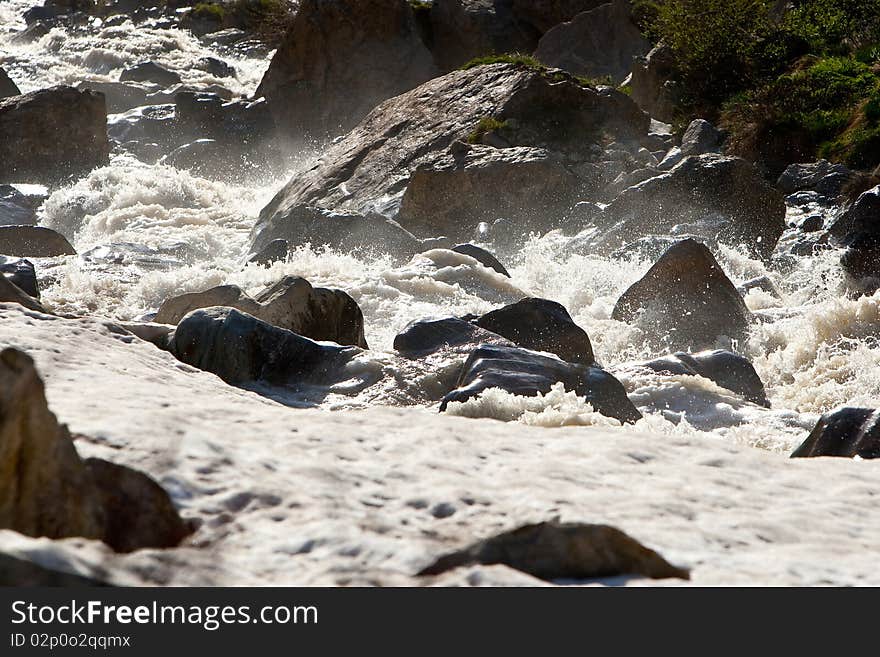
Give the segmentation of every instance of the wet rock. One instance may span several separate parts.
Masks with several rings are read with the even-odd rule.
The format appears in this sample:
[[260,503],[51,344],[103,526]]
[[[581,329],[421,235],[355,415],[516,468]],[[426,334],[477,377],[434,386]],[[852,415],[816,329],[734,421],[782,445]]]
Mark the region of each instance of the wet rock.
[[642,417],[628,397],[621,383],[609,373],[599,367],[565,362],[554,357],[515,347],[482,345],[472,352],[462,369],[456,388],[444,397],[439,410],[444,411],[450,402],[464,402],[477,396],[489,388],[499,388],[515,395],[528,397],[548,393],[554,384],[561,381],[567,391],[573,391],[590,403],[595,411],[625,423],[634,423]]
[[148,61],[124,70],[120,75],[120,81],[123,82],[131,81],[136,82],[149,82],[157,84],[163,87],[167,87],[182,82],[180,75],[161,66],[152,61]]
[[880,235],[880,222],[876,221],[880,213],[880,184],[860,194],[854,203],[842,212],[828,230],[829,237],[843,244],[847,244],[860,234],[869,235]]
[[235,308],[265,322],[315,340],[328,341],[367,348],[365,339],[363,314],[355,301],[342,290],[312,287],[307,280],[294,276],[286,276],[252,298],[236,286],[230,285],[215,287],[203,292],[187,294],[166,300],[159,309],[154,321],[161,324],[177,324],[193,310],[217,306]]
[[658,554],[612,526],[550,521],[520,527],[477,542],[463,550],[444,555],[418,573],[419,576],[437,575],[458,567],[478,564],[487,565],[502,564],[550,582],[561,580],[580,580],[623,575],[638,575],[655,579],[674,578],[689,579],[689,571],[670,564]]
[[453,246],[451,250],[471,257],[475,259],[486,267],[491,269],[509,278],[511,276],[506,269],[497,259],[493,254],[486,250],[473,244],[467,243]]
[[0,226],[0,253],[11,256],[28,257],[52,257],[66,255],[75,255],[76,252],[64,236],[48,228],[36,226],[17,226]]
[[182,362],[215,374],[231,385],[260,381],[278,385],[317,384],[324,382],[344,365],[357,352],[356,348],[322,344],[275,326],[230,307],[215,307],[192,311],[181,320],[169,341],[169,351]]
[[14,82],[8,75],[3,68],[0,68],[0,99],[20,95],[20,90]]
[[410,323],[394,338],[393,348],[405,356],[422,356],[446,349],[462,347],[473,348],[482,344],[490,344],[506,346],[513,346],[512,342],[496,334],[481,328],[463,319],[452,317],[432,318],[416,320]]
[[632,99],[653,118],[666,122],[673,122],[676,118],[676,110],[678,95],[677,89],[673,80],[675,72],[673,55],[669,48],[661,44],[652,49],[646,57],[638,59],[634,62],[632,69],[632,75],[629,81]]
[[824,219],[822,215],[813,215],[804,219],[799,226],[800,230],[805,233],[809,233],[821,231],[824,227]]
[[147,97],[159,88],[149,84],[140,84],[133,82],[100,81],[89,80],[77,83],[76,88],[95,91],[104,95],[108,114],[122,113],[134,108],[150,104]]
[[752,290],[760,290],[765,292],[778,299],[781,299],[781,296],[772,280],[767,276],[759,276],[744,282],[737,287],[738,292],[744,297]]
[[850,286],[863,293],[872,294],[880,287],[880,234],[862,232],[848,236],[846,248],[840,258],[840,264],[847,277]]
[[633,239],[650,234],[664,234],[677,224],[697,224],[709,222],[717,224],[712,236],[725,243],[744,246],[757,256],[768,259],[785,228],[785,202],[780,192],[766,183],[754,166],[742,159],[711,154],[685,158],[668,173],[647,180],[624,191],[607,206],[602,221],[609,227],[600,247],[612,250]]
[[792,453],[791,457],[817,457],[821,456],[871,459],[880,457],[880,418],[876,409],[849,407],[840,407],[822,416],[806,440]]
[[745,339],[748,333],[751,316],[740,295],[706,246],[688,238],[672,246],[651,268],[644,277],[632,285],[618,300],[612,313],[612,319],[637,325],[651,342],[682,348],[712,348],[722,336],[739,340]]
[[535,57],[544,64],[566,70],[576,75],[597,78],[610,77],[614,83],[619,83],[631,73],[634,58],[647,55],[651,48],[650,44],[643,36],[633,20],[631,2],[627,0],[613,0],[594,9],[576,15],[570,21],[557,25],[544,34],[537,46]]
[[676,375],[698,375],[711,380],[720,386],[739,395],[748,401],[769,408],[770,403],[766,396],[762,381],[752,365],[747,358],[726,350],[715,350],[691,354],[680,352],[644,363],[645,367],[657,372],[664,372]]
[[0,255],[0,273],[10,282],[16,286],[28,295],[37,299],[39,298],[39,288],[37,280],[36,273],[33,263],[25,259],[15,258],[10,258],[6,256]]
[[254,263],[262,266],[267,267],[275,262],[284,261],[288,258],[290,251],[290,246],[287,240],[283,239],[276,239],[271,241],[261,250],[249,258],[248,263]]
[[47,312],[37,299],[29,295],[15,284],[6,275],[0,275],[0,302],[10,302],[17,303],[26,308],[33,311],[45,313]]
[[561,304],[546,299],[528,298],[485,314],[474,322],[477,326],[507,338],[519,346],[528,349],[553,353],[565,361],[592,365],[595,360],[590,340],[586,332],[575,324],[568,312]]
[[200,59],[198,63],[200,67],[211,75],[221,78],[230,77],[236,77],[236,72],[235,68],[219,58],[213,57],[206,57]]
[[840,195],[844,187],[853,177],[854,173],[842,164],[833,164],[826,160],[820,160],[816,162],[790,164],[779,177],[777,181],[777,187],[786,195],[807,190],[815,191],[826,197],[835,198]]
[[50,568],[12,555],[0,553],[0,586],[9,587],[64,587],[71,588],[108,586],[107,584],[96,579],[81,576]]
[[688,126],[682,138],[680,149],[683,156],[700,155],[708,153],[719,153],[724,140],[724,134],[707,121],[703,119],[695,119]]
[[178,515],[167,493],[147,476],[134,470],[96,459],[80,460],[66,426],[59,424],[47,405],[43,384],[30,357],[17,349],[8,348],[0,352],[0,474],[0,526],[31,536],[58,538],[77,536],[102,540],[118,551],[128,551],[144,547],[171,547],[178,544],[191,530]]
[[[340,212],[379,212],[398,219],[404,228],[409,229],[402,215],[398,217],[399,203],[417,170],[431,171],[437,164],[467,153],[470,149],[449,149],[455,142],[466,143],[487,116],[508,124],[505,136],[511,146],[540,148],[583,159],[591,157],[592,148],[603,133],[624,139],[646,133],[650,120],[624,95],[608,88],[594,89],[565,76],[550,76],[511,64],[494,64],[451,73],[428,82],[410,92],[390,99],[375,109],[353,131],[327,149],[317,166],[294,177],[262,211],[256,230],[260,233],[267,224],[296,221],[295,216],[301,207],[315,206]],[[551,226],[554,218],[543,218],[544,208],[536,203],[532,211]],[[263,239],[254,249],[262,248],[270,239]],[[271,239],[291,237],[275,233]],[[483,190],[499,196],[500,190]]]
[[41,204],[45,197],[38,198],[22,193],[17,187],[10,185],[0,185],[0,226],[23,225],[34,225],[37,219],[36,214],[37,207]]
[[0,182],[19,182],[23,181],[54,182],[67,176],[84,175],[94,168],[106,164],[109,159],[105,100],[101,93],[67,87],[54,87],[0,100]]
[[20,44],[33,43],[49,33],[51,28],[48,21],[41,20],[37,20],[29,23],[25,29],[13,35],[10,39],[11,43]]
[[279,129],[292,138],[299,139],[343,133],[352,127],[380,102],[413,88],[437,74],[431,55],[422,41],[409,4],[406,0],[342,0],[330,3],[317,0],[303,0],[255,95],[266,97]]

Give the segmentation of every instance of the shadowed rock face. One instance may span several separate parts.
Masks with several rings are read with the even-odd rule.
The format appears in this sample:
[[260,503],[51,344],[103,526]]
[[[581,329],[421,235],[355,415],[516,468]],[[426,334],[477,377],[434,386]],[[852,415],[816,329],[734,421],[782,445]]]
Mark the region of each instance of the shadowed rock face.
[[393,348],[402,354],[412,356],[423,356],[443,349],[460,348],[474,348],[482,344],[490,344],[514,346],[510,341],[498,335],[483,329],[463,319],[449,317],[445,318],[416,320],[407,325],[394,339]]
[[[456,155],[449,148],[456,142],[466,142],[484,118],[493,117],[512,126],[505,134],[507,145],[557,151],[574,159],[589,159],[590,148],[603,133],[617,138],[634,137],[647,133],[649,120],[628,97],[608,88],[588,88],[563,75],[557,78],[511,64],[495,64],[450,73],[381,104],[339,142],[329,147],[315,167],[294,177],[263,210],[252,234],[255,251],[272,240],[293,234],[302,208],[310,206],[342,212],[366,213],[377,211],[395,218],[408,230],[407,217],[397,211],[416,171],[440,173]],[[471,206],[458,205],[472,216],[481,213],[482,203],[478,197],[471,199]],[[413,217],[415,224],[425,226],[424,211]],[[432,229],[440,229],[438,222],[429,224]],[[538,218],[538,203],[531,214]],[[584,187],[595,184],[585,178]],[[449,227],[455,230],[461,221]]]
[[791,457],[818,457],[823,456],[852,458],[857,456],[864,459],[880,458],[880,417],[876,409],[845,407],[841,407],[822,416],[806,440],[792,453]]
[[64,255],[75,255],[76,252],[67,239],[59,233],[48,228],[37,226],[0,226],[0,253],[11,256],[24,257],[52,257]]
[[20,288],[9,278],[5,275],[0,275],[0,301],[17,303],[30,310],[46,313],[46,310],[37,299],[29,295]]
[[528,525],[477,542],[463,550],[444,555],[418,573],[419,576],[437,575],[458,567],[479,564],[488,565],[503,564],[547,581],[566,579],[579,580],[620,575],[639,575],[655,579],[672,578],[690,579],[688,570],[672,566],[661,556],[621,531],[611,526],[551,521]]
[[546,299],[528,298],[483,315],[475,322],[477,326],[507,338],[519,346],[528,349],[553,353],[568,362],[592,365],[595,360],[590,340],[586,332],[575,324],[568,312],[561,304]]
[[509,272],[493,254],[486,250],[473,244],[467,243],[453,246],[451,250],[472,257],[485,266],[509,278],[510,278]]
[[25,259],[9,258],[0,254],[0,274],[26,294],[36,299],[40,296],[38,283],[34,266],[31,262]]
[[98,459],[80,460],[66,426],[58,424],[55,415],[48,409],[43,384],[30,357],[17,349],[8,348],[0,352],[0,528],[11,529],[27,535],[59,538],[76,536],[102,540],[115,550],[125,552],[146,547],[174,547],[192,530],[180,517],[166,492],[148,476],[134,470]]
[[751,315],[736,288],[723,271],[707,247],[695,240],[688,239],[675,244],[654,264],[644,277],[632,285],[618,300],[612,313],[612,319],[635,324],[641,328],[650,342],[680,347],[710,348],[722,336],[741,340],[747,337]]
[[109,160],[109,145],[107,134],[106,108],[103,94],[69,87],[54,87],[0,100],[0,182],[17,182],[21,181],[52,182],[74,175],[84,175],[94,168],[107,164]]
[[546,394],[556,382],[562,382],[567,391],[573,391],[590,403],[597,412],[625,423],[637,422],[642,416],[629,399],[621,383],[609,373],[599,367],[565,362],[552,357],[523,349],[503,346],[481,345],[469,357],[462,369],[457,388],[444,397],[440,410],[444,411],[450,402],[464,402],[491,388],[499,388],[517,396],[535,396],[539,393]]
[[363,314],[355,301],[346,293],[341,290],[315,288],[304,278],[288,275],[252,298],[235,285],[218,286],[202,292],[183,295],[166,300],[160,308],[154,321],[163,324],[177,324],[188,314],[197,309],[218,306],[234,308],[273,325],[312,339],[367,348],[364,332]]
[[272,60],[256,94],[266,97],[279,129],[294,138],[320,137],[344,132],[352,127],[380,102],[415,87],[438,74],[431,55],[423,43],[408,3],[404,0],[342,0],[334,2],[302,0],[291,27]]
[[168,350],[183,362],[203,370],[214,373],[228,383],[237,384],[260,381],[278,385],[325,382],[356,352],[355,348],[320,344],[284,329],[279,328],[232,308],[214,307],[193,311],[181,320],[169,341]]
[[10,78],[6,72],[0,67],[0,99],[18,95],[21,93],[16,84]]

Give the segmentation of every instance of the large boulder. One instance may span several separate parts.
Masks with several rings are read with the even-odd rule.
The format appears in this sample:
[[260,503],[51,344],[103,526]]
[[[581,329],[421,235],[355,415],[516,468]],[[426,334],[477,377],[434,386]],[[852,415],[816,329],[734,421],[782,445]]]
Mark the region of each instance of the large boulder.
[[651,47],[633,20],[631,0],[613,0],[594,9],[579,14],[567,22],[557,25],[543,35],[535,52],[535,57],[544,64],[566,70],[576,75],[597,78],[610,77],[616,84],[622,81],[631,73],[634,58],[646,56]]
[[595,411],[624,423],[637,422],[642,416],[629,399],[622,384],[610,374],[599,367],[566,362],[554,357],[519,348],[493,345],[482,345],[472,352],[462,369],[456,389],[443,398],[440,410],[444,411],[450,402],[464,402],[479,395],[490,388],[497,388],[518,396],[530,397],[548,393],[555,384],[561,382],[567,391],[573,391],[590,403]]
[[352,127],[380,102],[416,87],[438,73],[430,53],[422,41],[409,4],[406,0],[341,0],[334,2],[303,0],[288,32],[273,58],[256,94],[266,97],[280,129],[292,137],[300,139],[344,132]]
[[[540,148],[568,156],[572,167],[593,157],[591,148],[602,138],[631,138],[646,134],[650,121],[627,96],[611,89],[586,86],[564,74],[555,75],[512,64],[493,64],[454,72],[428,82],[410,92],[388,100],[370,113],[353,131],[327,149],[316,166],[295,176],[262,211],[254,232],[255,250],[292,232],[303,207],[312,206],[328,210],[366,214],[375,210],[397,220],[407,229],[406,217],[398,214],[400,203],[416,171],[430,171],[450,161],[452,144],[475,139],[488,118],[507,127],[504,133],[506,145]],[[553,225],[554,219],[548,216],[539,228]],[[478,197],[470,199],[476,209],[483,206]],[[535,217],[542,205],[534,203]],[[278,230],[278,224],[287,224],[287,230]],[[584,187],[588,189],[591,181],[584,179]]]
[[632,74],[629,82],[632,99],[653,118],[666,122],[675,122],[679,94],[674,81],[675,73],[674,61],[671,50],[661,43],[653,49],[643,58],[639,58],[633,63]]
[[68,176],[83,175],[109,161],[109,147],[104,96],[100,93],[68,87],[54,87],[0,100],[0,182],[15,182],[28,181],[53,182]]
[[853,203],[844,209],[828,230],[829,237],[845,245],[858,235],[880,235],[880,186],[880,184],[861,193]]
[[822,456],[870,459],[880,458],[880,415],[876,409],[848,407],[841,407],[823,415],[805,441],[792,453],[791,457],[817,457]]
[[176,325],[188,314],[194,310],[216,306],[235,308],[268,323],[314,340],[335,342],[342,345],[350,345],[366,348],[363,314],[355,301],[344,291],[335,289],[315,288],[303,277],[287,276],[260,292],[254,299],[235,285],[218,286],[202,292],[187,294],[165,300],[155,318],[155,323]]
[[513,14],[521,21],[533,27],[536,32],[543,34],[559,24],[571,20],[579,14],[589,11],[606,3],[609,0],[511,0]]
[[848,182],[853,179],[855,174],[843,164],[835,164],[823,159],[815,162],[790,164],[777,179],[777,186],[785,194],[792,194],[799,191],[810,190],[815,191],[825,197],[834,198],[839,196]]
[[608,231],[599,246],[611,250],[645,235],[673,234],[673,228],[681,234],[681,225],[696,227],[686,232],[703,234],[731,245],[742,245],[755,256],[769,258],[785,228],[785,203],[782,194],[763,179],[755,167],[743,159],[713,154],[705,154],[685,158],[667,173],[649,179],[625,190],[606,207],[602,220]]
[[579,580],[626,575],[636,575],[656,579],[673,578],[690,579],[689,571],[673,566],[657,553],[618,529],[610,526],[578,523],[563,523],[556,520],[519,527],[477,542],[463,549],[442,556],[419,572],[420,576],[438,575],[458,567],[480,564],[487,565],[502,564],[550,582],[561,580]]
[[148,61],[136,65],[123,71],[120,76],[120,82],[148,82],[157,84],[163,87],[168,87],[181,82],[181,78],[179,74],[164,67],[152,61]]
[[15,83],[1,67],[0,70],[0,99],[18,95],[21,93],[19,89]]
[[181,320],[168,342],[168,350],[182,362],[215,374],[228,383],[235,385],[260,381],[278,385],[321,383],[345,365],[358,350],[353,347],[344,347],[319,343],[268,323],[230,307],[214,307],[193,311]]
[[485,314],[474,323],[478,326],[506,338],[521,347],[532,350],[550,352],[569,362],[590,365],[594,364],[595,360],[590,340],[586,332],[576,325],[566,309],[559,303],[545,299],[535,298],[528,298]]
[[394,338],[393,347],[397,352],[409,357],[422,357],[442,350],[457,349],[471,350],[482,344],[490,344],[508,346],[514,346],[513,343],[501,336],[479,327],[464,319],[452,317],[413,320]]
[[706,246],[692,239],[686,239],[669,248],[642,278],[625,291],[618,300],[612,312],[612,319],[636,325],[643,330],[649,342],[684,349],[694,348],[698,349],[713,348],[721,337],[744,340],[749,330],[751,315],[737,290]]
[[29,257],[52,257],[66,255],[75,255],[76,252],[67,239],[59,233],[51,229],[37,226],[0,226],[0,253],[12,256]]
[[151,479],[142,473],[98,459],[80,460],[68,429],[59,423],[47,405],[43,384],[30,357],[17,349],[8,348],[0,352],[0,528],[11,529],[27,535],[57,538],[76,536],[102,540],[116,550],[124,552],[147,547],[174,547],[191,531],[190,525],[181,519],[167,493]]
[[680,151],[683,157],[720,152],[724,139],[724,134],[709,122],[704,119],[694,119],[688,126],[682,137]]
[[689,354],[682,351],[646,362],[643,366],[656,372],[676,375],[701,376],[713,381],[720,386],[741,396],[746,400],[765,407],[770,407],[762,381],[749,360],[743,356],[726,350],[714,350]]

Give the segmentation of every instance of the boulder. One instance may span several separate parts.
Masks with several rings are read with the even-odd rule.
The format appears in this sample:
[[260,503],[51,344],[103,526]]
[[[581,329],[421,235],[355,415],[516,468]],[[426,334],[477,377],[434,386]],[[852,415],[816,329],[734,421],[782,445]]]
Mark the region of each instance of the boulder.
[[422,41],[409,4],[406,0],[342,0],[335,2],[316,0],[302,0],[290,28],[274,56],[255,95],[266,98],[280,130],[292,138],[321,137],[347,131],[379,103],[417,86],[438,73],[430,53]]
[[34,298],[38,299],[40,295],[34,264],[27,260],[19,258],[11,258],[6,256],[0,255],[0,274],[25,293]]
[[817,457],[821,456],[871,459],[880,457],[880,417],[876,409],[849,407],[840,407],[823,415],[805,441],[792,453],[791,457]]
[[[408,93],[392,98],[375,109],[350,133],[329,147],[315,166],[293,178],[263,210],[255,228],[253,250],[258,250],[274,239],[295,237],[303,207],[316,207],[337,212],[381,212],[409,228],[403,216],[398,216],[401,201],[417,169],[427,173],[455,156],[457,147],[450,150],[452,145],[478,135],[488,116],[508,126],[504,135],[508,145],[538,148],[562,153],[574,161],[590,159],[594,144],[605,134],[618,138],[634,138],[646,133],[650,121],[627,96],[611,89],[585,86],[564,74],[553,75],[512,64],[494,64],[451,73],[430,81]],[[289,229],[277,230],[277,225],[291,225]],[[480,208],[479,198],[471,200],[475,207]],[[546,227],[553,224],[552,218],[547,218]],[[459,156],[470,151],[461,148]],[[541,205],[534,203],[535,214]]]
[[554,357],[515,347],[482,345],[472,352],[462,369],[456,388],[442,399],[440,410],[444,412],[450,402],[464,402],[479,395],[489,388],[499,388],[515,395],[529,397],[548,393],[554,384],[561,382],[567,391],[573,391],[590,403],[595,411],[624,423],[634,423],[643,417],[629,399],[622,384],[610,374],[599,367],[566,362]]
[[566,70],[576,75],[594,78],[609,78],[616,84],[621,82],[631,73],[634,58],[646,56],[652,48],[633,20],[631,0],[612,0],[612,1],[574,16],[570,21],[555,26],[542,36],[535,51],[535,57],[545,65]]
[[471,257],[475,259],[486,267],[492,269],[502,275],[510,278],[510,274],[492,253],[482,248],[470,243],[454,245],[451,250]]
[[275,239],[270,242],[258,252],[250,256],[248,260],[248,264],[253,263],[265,267],[270,267],[273,263],[286,260],[290,253],[290,245],[288,241],[284,239]]
[[676,120],[676,107],[678,103],[678,94],[674,80],[675,72],[674,61],[671,50],[661,43],[654,48],[643,58],[638,58],[633,64],[631,77],[629,83],[632,100],[653,118],[670,123]]
[[66,177],[84,175],[94,168],[109,162],[105,97],[100,93],[68,87],[54,87],[0,100],[0,182],[17,182],[26,181],[53,182]]
[[595,360],[590,340],[586,332],[576,325],[566,309],[559,303],[545,299],[535,298],[527,298],[518,302],[485,314],[475,321],[476,325],[510,340],[517,345],[527,349],[552,353],[569,362],[590,365],[594,364]]
[[0,226],[25,225],[34,225],[37,220],[36,208],[41,204],[45,197],[40,197],[39,201],[32,195],[30,196],[21,192],[17,187],[10,185],[0,185]]
[[569,21],[580,14],[594,9],[608,2],[608,0],[511,0],[513,14],[518,20],[534,28],[537,33],[542,34],[561,23]]
[[830,238],[840,243],[845,244],[849,243],[858,235],[873,235],[880,234],[880,223],[877,219],[880,215],[880,184],[865,191],[859,195],[855,201],[842,212],[830,227],[828,233]]
[[149,61],[138,64],[133,67],[124,70],[120,75],[120,82],[148,82],[156,84],[162,87],[168,87],[181,82],[181,78],[179,74],[159,65],[152,61]]
[[754,166],[742,159],[713,154],[685,157],[669,172],[649,179],[625,190],[606,207],[602,221],[609,228],[598,246],[610,251],[636,238],[653,234],[669,234],[673,227],[684,224],[707,225],[713,228],[708,235],[730,245],[744,245],[749,252],[764,259],[769,258],[785,228],[785,203],[782,194],[764,181]]
[[751,315],[737,290],[706,246],[691,238],[677,243],[668,249],[641,279],[628,288],[618,300],[612,312],[612,319],[636,325],[642,329],[650,342],[681,348],[713,348],[720,337],[744,340],[748,334]]
[[855,174],[843,164],[834,164],[824,159],[816,162],[790,164],[777,179],[777,187],[786,195],[805,190],[815,191],[823,196],[836,199],[842,192],[847,183],[852,180]]
[[482,344],[514,346],[512,342],[496,334],[481,328],[464,319],[452,317],[432,318],[416,320],[408,324],[394,339],[393,348],[398,352],[406,356],[423,356],[446,349],[466,348],[470,350]]
[[654,371],[676,375],[698,375],[711,380],[721,387],[731,391],[751,402],[769,408],[770,403],[766,396],[763,384],[753,365],[745,357],[726,350],[715,350],[691,354],[680,352],[644,363],[644,367]]
[[10,302],[17,303],[27,309],[38,312],[47,313],[46,309],[42,306],[38,300],[28,294],[11,281],[7,276],[3,275],[0,278],[0,302]]
[[700,155],[708,153],[719,153],[724,140],[724,134],[709,122],[703,119],[694,119],[688,126],[682,137],[680,149],[681,154],[685,157],[693,155]]
[[68,255],[76,255],[76,252],[65,237],[52,229],[38,226],[0,226],[0,253],[12,256],[41,258]]
[[848,283],[856,290],[863,293],[872,294],[880,287],[880,234],[876,233],[860,232],[849,235],[846,240],[846,247],[840,258],[840,265],[846,275]]
[[20,90],[14,82],[8,75],[3,68],[0,68],[0,99],[20,95]]
[[357,351],[356,348],[322,344],[262,321],[250,315],[228,307],[215,307],[192,311],[181,320],[169,341],[169,351],[182,362],[215,374],[228,383],[235,385],[260,381],[277,385],[314,384],[326,382],[329,376],[341,369]]
[[187,294],[169,299],[163,303],[155,317],[155,323],[176,325],[188,314],[194,310],[216,306],[235,308],[270,324],[315,340],[335,342],[342,345],[351,345],[368,348],[365,340],[363,314],[355,301],[347,294],[341,290],[312,287],[306,279],[294,276],[286,276],[252,298],[235,285],[228,285],[215,287],[203,292]]
[[443,556],[419,572],[419,576],[437,575],[459,567],[479,564],[486,565],[505,565],[549,582],[560,580],[580,580],[627,575],[634,575],[657,579],[673,578],[690,579],[689,571],[672,565],[656,552],[646,547],[625,533],[611,526],[576,523],[563,523],[555,520],[520,527],[477,542],[467,548]]

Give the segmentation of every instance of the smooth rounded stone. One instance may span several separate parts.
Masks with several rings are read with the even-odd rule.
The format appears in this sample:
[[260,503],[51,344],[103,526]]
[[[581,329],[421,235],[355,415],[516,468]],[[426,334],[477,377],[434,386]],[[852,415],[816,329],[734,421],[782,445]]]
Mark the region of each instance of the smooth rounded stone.
[[816,162],[790,164],[777,179],[777,186],[784,194],[788,195],[805,190],[814,191],[824,196],[834,198],[841,194],[845,185],[856,175],[843,164],[834,164],[824,159]]
[[6,256],[0,255],[0,273],[10,282],[16,286],[28,295],[39,300],[39,288],[35,268],[32,262],[25,259],[17,258],[10,258]]
[[232,385],[260,381],[277,385],[316,384],[325,383],[358,352],[356,348],[319,343],[268,323],[230,307],[214,307],[192,311],[180,321],[169,342],[169,351],[180,361],[214,374]]
[[566,362],[554,357],[520,348],[494,345],[482,345],[472,352],[462,369],[456,389],[443,398],[440,410],[445,411],[450,402],[464,402],[477,396],[489,388],[499,388],[515,395],[530,397],[548,393],[555,383],[561,382],[567,391],[572,391],[586,400],[597,412],[625,423],[633,423],[639,420],[642,416],[629,399],[623,386],[615,377],[599,367]]
[[698,375],[711,380],[720,386],[735,393],[748,401],[769,408],[771,404],[767,398],[763,383],[749,360],[743,356],[726,350],[714,350],[690,354],[681,352],[646,362],[642,365],[656,372],[667,373],[675,375]]
[[2,67],[0,67],[0,99],[20,95],[21,92],[15,83],[8,75]]
[[694,119],[688,126],[683,135],[680,148],[683,156],[697,155],[719,152],[724,140],[724,133],[719,130],[709,122],[704,119]]
[[333,2],[302,0],[288,32],[281,42],[255,94],[266,98],[280,130],[293,138],[318,137],[343,133],[353,127],[379,103],[417,86],[439,74],[433,59],[422,40],[409,4],[406,0],[340,0]]
[[790,455],[794,457],[818,457],[822,456],[870,459],[880,458],[880,415],[876,409],[851,407],[840,407],[823,415],[805,441]]
[[0,275],[0,302],[11,302],[16,303],[30,310],[43,313],[48,313],[37,299],[29,295],[4,275]]
[[203,57],[198,62],[199,67],[215,77],[223,78],[228,77],[236,77],[236,70],[233,66],[218,58],[214,57]]
[[152,61],[149,61],[138,64],[133,67],[124,70],[120,75],[120,81],[123,82],[131,81],[136,82],[149,82],[157,84],[163,87],[168,87],[172,85],[181,83],[181,78],[179,74],[161,66]]
[[236,286],[230,285],[218,286],[202,292],[187,294],[165,300],[154,319],[155,323],[176,325],[188,314],[197,309],[218,306],[235,308],[268,323],[314,340],[327,341],[367,348],[364,332],[363,314],[357,304],[347,293],[337,289],[315,288],[305,279],[294,276],[287,276],[262,291],[253,298]]
[[785,228],[786,207],[782,194],[763,180],[755,166],[743,159],[713,154],[685,157],[670,171],[626,189],[605,208],[603,221],[607,227],[606,235],[597,246],[610,252],[624,243],[652,234],[667,234],[674,225],[709,223],[715,226],[711,237],[732,245],[743,245],[755,255],[768,260]]
[[393,348],[399,353],[409,356],[424,356],[440,350],[463,347],[470,348],[483,344],[491,344],[513,346],[512,342],[498,335],[483,329],[464,319],[452,317],[419,319],[409,323],[394,339]]
[[554,26],[542,36],[534,53],[535,58],[549,66],[566,70],[576,75],[594,78],[609,78],[617,85],[631,73],[634,58],[646,56],[651,49],[651,45],[644,37],[633,19],[631,0],[612,0],[591,10],[579,13],[570,20]]
[[510,278],[510,274],[494,255],[485,249],[470,243],[454,245],[451,250],[471,257],[475,259],[486,267],[491,269],[504,276]]
[[51,257],[69,255],[76,255],[76,252],[64,236],[51,229],[38,226],[0,226],[0,253],[10,256],[25,257]]
[[105,165],[109,160],[109,145],[107,131],[107,113],[103,93],[58,86],[0,100],[0,183],[24,181],[46,183],[53,183],[70,176],[84,175],[94,168]]
[[[693,239],[705,245],[711,249],[717,249],[718,245],[716,241],[696,235],[685,234],[675,236],[650,236],[629,243],[616,250],[609,256],[613,259],[626,260],[647,260],[656,261],[671,247],[683,239]],[[585,244],[576,243],[576,252],[588,252],[591,240],[587,239]]]
[[612,312],[612,319],[640,327],[650,343],[686,349],[714,348],[721,337],[743,340],[747,337],[752,316],[739,293],[706,246],[692,239],[686,239],[670,247],[642,278],[625,291],[618,300]]
[[477,542],[463,549],[442,556],[419,572],[418,576],[438,575],[458,567],[474,565],[504,565],[552,583],[562,580],[582,580],[625,575],[635,575],[656,579],[674,578],[690,579],[689,570],[672,565],[656,552],[646,547],[620,530],[610,526],[579,523],[564,523],[554,520],[519,527]]
[[284,261],[288,258],[290,251],[290,246],[286,239],[275,239],[270,242],[262,249],[248,259],[248,263],[252,263],[267,267],[275,262]]
[[476,325],[510,340],[519,346],[528,349],[553,353],[568,362],[592,365],[595,361],[591,343],[587,334],[583,329],[576,325],[566,309],[559,303],[545,299],[535,298],[527,298],[515,303],[485,314],[475,321]]

